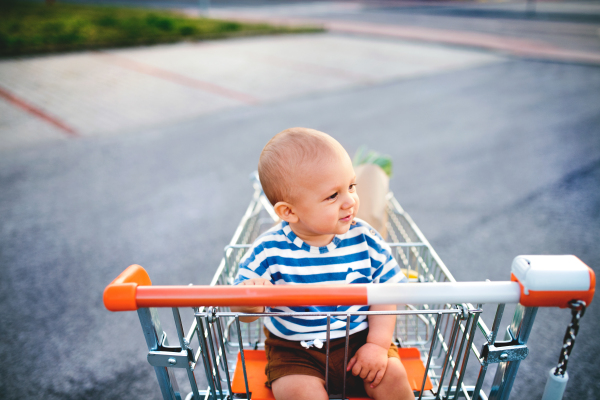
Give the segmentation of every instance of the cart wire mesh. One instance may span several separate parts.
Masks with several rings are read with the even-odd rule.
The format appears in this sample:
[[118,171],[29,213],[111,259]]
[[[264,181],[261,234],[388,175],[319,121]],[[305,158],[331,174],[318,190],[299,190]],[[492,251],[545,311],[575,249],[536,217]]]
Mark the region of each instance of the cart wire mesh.
[[[489,399],[481,389],[488,365],[474,344],[476,331],[480,331],[488,344],[495,343],[505,305],[498,305],[492,329],[488,328],[480,317],[483,305],[459,304],[432,304],[414,305],[406,304],[395,311],[350,313],[303,313],[303,315],[327,317],[328,325],[332,317],[345,318],[347,322],[346,339],[347,343],[350,317],[357,314],[393,314],[398,316],[393,339],[399,348],[415,348],[419,350],[424,369],[413,385],[415,399]],[[186,368],[191,390],[185,398],[227,399],[252,397],[245,358],[245,350],[264,350],[263,318],[282,313],[243,314],[233,313],[226,307],[202,307],[193,309],[193,322],[185,334],[179,308],[172,309],[180,347],[169,347],[155,309],[138,310],[149,348],[177,349],[186,354],[188,362],[184,366],[176,365],[177,358],[169,358],[167,367],[156,371],[164,398],[182,399],[172,368]],[[387,223],[389,242],[393,255],[412,285],[425,282],[455,282],[454,278],[407,213],[402,208],[390,192],[387,197]],[[260,188],[260,183],[255,179],[253,197],[229,245],[225,246],[223,256],[210,285],[232,285],[236,276],[240,261],[258,236],[279,222],[276,214]],[[465,377],[470,356],[474,356],[480,367],[479,377],[473,382],[466,382]],[[204,370],[208,387],[202,391],[198,388],[194,372],[200,362]],[[243,379],[243,389],[237,391],[232,387],[235,373]],[[253,323],[240,323],[240,316],[259,316]],[[347,398],[345,390],[340,394],[330,393],[330,398]],[[152,334],[146,331],[155,329],[156,343],[151,343]],[[502,382],[497,385],[512,385],[512,381]],[[329,336],[325,346],[329,355]],[[328,384],[328,364],[325,375]],[[496,386],[494,394],[501,393]]]

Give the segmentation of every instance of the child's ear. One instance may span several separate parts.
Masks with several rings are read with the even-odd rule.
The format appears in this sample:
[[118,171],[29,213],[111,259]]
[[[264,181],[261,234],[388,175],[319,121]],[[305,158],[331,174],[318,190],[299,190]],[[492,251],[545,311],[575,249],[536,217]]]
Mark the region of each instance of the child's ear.
[[279,217],[281,219],[289,223],[294,223],[298,222],[298,217],[294,212],[291,204],[282,201],[278,202],[274,205],[274,211]]

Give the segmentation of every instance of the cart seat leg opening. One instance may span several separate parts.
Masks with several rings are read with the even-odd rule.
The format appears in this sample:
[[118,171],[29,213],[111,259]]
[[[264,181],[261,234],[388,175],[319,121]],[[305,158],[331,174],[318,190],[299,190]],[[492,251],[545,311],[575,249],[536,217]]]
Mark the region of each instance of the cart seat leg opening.
[[[267,380],[265,369],[267,362],[266,354],[264,350],[244,350],[245,368],[248,381],[248,387],[252,400],[267,400],[274,399],[272,392],[265,384]],[[415,348],[399,348],[399,355],[407,373],[409,382],[413,391],[418,394],[420,392],[425,370],[419,349]],[[242,364],[241,354],[238,354],[236,366],[232,384],[232,391],[235,398],[246,398],[246,388],[244,378],[244,364]],[[428,376],[424,388],[427,391],[431,390],[433,386]],[[358,400],[363,400],[363,398],[351,398],[349,399]]]

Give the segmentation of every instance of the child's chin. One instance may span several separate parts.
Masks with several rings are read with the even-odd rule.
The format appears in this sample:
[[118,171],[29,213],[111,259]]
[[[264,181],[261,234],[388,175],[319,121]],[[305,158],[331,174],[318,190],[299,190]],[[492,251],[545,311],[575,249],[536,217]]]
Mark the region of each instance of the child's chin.
[[338,229],[336,233],[339,234],[343,234],[347,233],[350,228],[351,224],[351,220],[350,222],[341,224]]

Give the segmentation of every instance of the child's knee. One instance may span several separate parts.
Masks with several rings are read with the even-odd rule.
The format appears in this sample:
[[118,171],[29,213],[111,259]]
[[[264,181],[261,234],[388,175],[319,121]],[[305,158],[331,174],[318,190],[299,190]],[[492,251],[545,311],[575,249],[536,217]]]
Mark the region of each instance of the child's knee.
[[[398,358],[393,357],[388,360],[388,369],[390,373],[390,378],[404,382],[408,382],[408,378],[406,370],[401,362]],[[386,373],[387,375],[387,370]]]
[[405,400],[414,399],[413,392],[410,386],[407,373],[403,365],[398,358],[393,357],[388,359],[388,365],[384,376],[380,384],[375,389],[369,388],[367,384],[365,386],[368,396],[376,400],[392,399],[395,400]]
[[305,400],[327,400],[328,398],[325,386],[324,381],[318,377],[305,375],[289,375],[276,379],[272,384],[272,388],[273,394],[276,400]]

